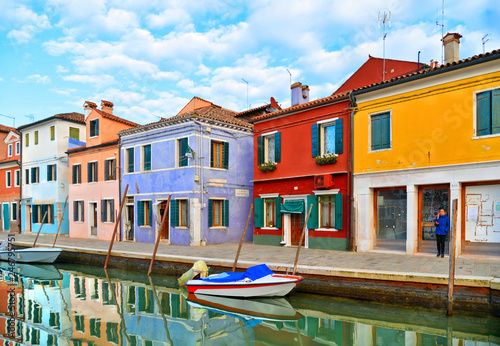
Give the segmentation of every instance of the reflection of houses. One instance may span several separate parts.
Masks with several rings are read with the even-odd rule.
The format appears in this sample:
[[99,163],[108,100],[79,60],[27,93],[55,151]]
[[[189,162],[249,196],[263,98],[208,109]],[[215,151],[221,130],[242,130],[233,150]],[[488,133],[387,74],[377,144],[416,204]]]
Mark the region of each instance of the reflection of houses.
[[457,244],[459,252],[478,249],[494,254],[500,240],[500,195],[499,165],[500,153],[498,149],[500,142],[500,52],[496,51],[458,61],[459,34],[447,34],[444,39],[445,45],[445,66],[429,68],[354,91],[356,102],[353,124],[354,132],[354,170],[357,213],[356,242],[358,251],[382,250],[396,250],[410,254],[435,251],[433,221],[440,208],[451,209],[451,199],[458,199]]
[[108,101],[102,101],[100,111],[95,103],[87,101],[84,105],[85,109],[86,136],[84,146],[68,150],[70,173],[69,197],[70,237],[79,238],[85,238],[92,237],[109,240],[112,235],[117,211],[120,205],[119,192],[119,179],[117,167],[118,155],[118,132],[138,125],[113,114],[113,104]]
[[19,226],[20,222],[19,215],[20,187],[21,181],[20,161],[21,147],[20,136],[18,131],[12,128],[6,126],[0,125],[0,215],[1,222],[0,229],[6,231],[19,231]]
[[[85,137],[85,126],[83,114],[77,113],[66,113],[57,115],[19,127],[22,139],[22,203],[21,208],[22,232],[38,231],[44,221],[41,233],[55,234],[62,216],[65,201],[68,194],[68,159],[66,152],[75,142]],[[65,234],[69,233],[68,209],[66,208],[64,219],[61,224],[60,233]]]
[[[237,242],[245,224],[251,203],[252,189],[252,159],[252,126],[245,121],[235,118],[236,113],[199,98],[194,97],[178,115],[158,122],[120,132],[121,161],[120,170],[122,195],[128,183],[129,187],[124,219],[123,239],[134,240],[140,242],[154,242],[157,232],[161,232],[161,239],[176,245],[199,245],[203,242],[212,243]],[[159,230],[168,195],[172,195],[171,206],[163,229]]]

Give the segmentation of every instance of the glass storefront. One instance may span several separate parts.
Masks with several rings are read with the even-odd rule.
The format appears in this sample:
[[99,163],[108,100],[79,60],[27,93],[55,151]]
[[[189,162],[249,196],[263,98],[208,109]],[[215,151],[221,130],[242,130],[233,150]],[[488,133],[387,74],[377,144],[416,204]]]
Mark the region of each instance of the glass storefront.
[[407,236],[407,194],[406,189],[395,189],[391,190],[382,190],[376,191],[376,209],[377,231],[377,240],[383,240],[387,239],[396,240],[401,240],[406,242]]

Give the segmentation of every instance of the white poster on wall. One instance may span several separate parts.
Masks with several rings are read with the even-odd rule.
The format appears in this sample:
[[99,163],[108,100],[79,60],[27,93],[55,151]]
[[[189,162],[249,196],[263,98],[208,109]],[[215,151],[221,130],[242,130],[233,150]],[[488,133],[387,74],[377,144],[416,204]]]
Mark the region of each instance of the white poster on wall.
[[466,241],[477,242],[500,243],[500,184],[486,185],[470,186],[466,187],[466,192],[465,209],[466,207],[465,237]]

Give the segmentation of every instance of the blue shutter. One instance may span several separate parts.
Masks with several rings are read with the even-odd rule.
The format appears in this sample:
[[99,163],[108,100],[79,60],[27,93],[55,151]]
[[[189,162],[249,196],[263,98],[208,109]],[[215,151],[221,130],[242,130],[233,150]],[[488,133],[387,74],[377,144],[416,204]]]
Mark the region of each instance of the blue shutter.
[[100,135],[99,134],[99,119],[96,119],[95,124],[96,124],[95,135],[96,136]]
[[51,165],[47,165],[47,181],[51,181],[52,179],[52,174]]
[[254,226],[255,228],[259,228],[264,227],[263,203],[263,199],[261,198],[255,198],[254,201]]
[[35,180],[36,178],[35,172],[36,173],[35,167],[32,167],[31,170],[31,183],[35,183],[37,181]]
[[277,163],[281,162],[281,134],[282,133],[278,132],[276,133],[275,134],[275,162]]
[[224,142],[223,145],[223,167],[224,169],[228,169],[229,157],[229,144],[228,142]]
[[378,150],[382,148],[382,144],[380,143],[382,142],[381,135],[382,137],[381,130],[381,119],[380,115],[375,115],[371,117],[371,150]]
[[213,227],[213,202],[210,198],[208,201],[208,227]]
[[87,163],[87,167],[88,179],[89,184],[91,181],[91,163]]
[[477,94],[477,136],[487,135],[491,134],[491,91],[487,91]]
[[210,140],[210,150],[209,148],[210,156],[210,167],[215,167],[215,158],[216,154],[214,148],[214,141],[212,140]]
[[335,228],[339,230],[343,229],[343,193],[339,193],[335,195]]
[[335,123],[335,154],[342,154],[343,152],[343,119],[337,119]]
[[229,227],[229,200],[224,200],[223,203],[223,226]]
[[391,120],[390,113],[386,113],[388,114],[383,114],[381,118],[382,118],[381,127],[382,127],[381,136],[381,145],[382,149],[389,148],[391,147],[390,138],[390,131],[391,123],[390,125]]
[[281,228],[282,226],[282,219],[281,210],[282,198],[280,197],[276,197],[275,202],[275,225],[277,228]]
[[170,217],[171,223],[171,227],[178,227],[179,225],[179,202],[176,200],[172,200],[170,201],[171,207],[170,213],[171,213]]
[[308,230],[309,229],[314,229],[318,228],[318,197],[315,195],[308,195],[307,198],[307,202],[305,211],[305,215],[307,218],[307,214],[309,211],[310,206],[312,203],[312,208],[309,217],[307,225]]
[[149,201],[147,202],[149,206],[149,216],[148,221],[149,219],[149,225],[151,226],[153,225],[152,218],[152,201]]
[[311,128],[312,148],[312,157],[314,158],[318,156],[319,155],[318,136],[318,125],[316,124],[312,124]]
[[258,165],[264,163],[264,146],[263,141],[265,139],[261,136],[260,135],[257,139],[257,143],[258,159]]
[[37,223],[38,219],[38,207],[39,206],[31,204],[33,205],[31,205],[32,209],[32,217],[33,223]]
[[492,134],[496,134],[500,133],[500,89],[494,89],[496,90],[492,90],[492,107],[491,111],[492,129]]
[[144,224],[144,206],[143,201],[138,201],[137,204],[137,218],[138,226],[143,226]]

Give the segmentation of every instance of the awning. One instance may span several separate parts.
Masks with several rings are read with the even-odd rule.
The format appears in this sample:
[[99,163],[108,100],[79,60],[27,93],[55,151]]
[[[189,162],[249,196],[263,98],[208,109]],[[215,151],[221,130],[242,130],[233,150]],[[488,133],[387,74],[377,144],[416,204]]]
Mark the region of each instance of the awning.
[[305,209],[303,200],[287,200],[282,204],[280,209],[281,213],[286,213],[303,214]]

